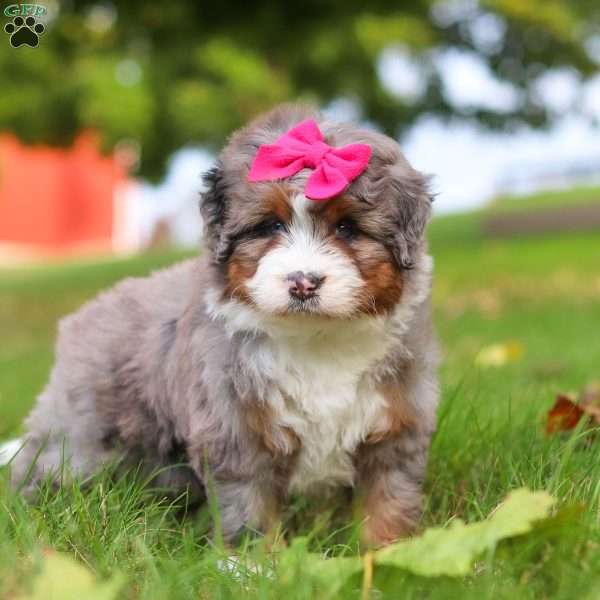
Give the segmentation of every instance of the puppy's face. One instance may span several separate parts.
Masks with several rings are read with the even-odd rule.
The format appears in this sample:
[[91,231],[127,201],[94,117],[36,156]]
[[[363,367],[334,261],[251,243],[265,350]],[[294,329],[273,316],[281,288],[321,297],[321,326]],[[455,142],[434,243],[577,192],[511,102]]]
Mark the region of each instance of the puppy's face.
[[206,176],[208,190],[203,199],[202,210],[205,221],[207,246],[222,277],[222,300],[233,299],[251,306],[262,313],[277,316],[303,314],[331,318],[347,319],[362,315],[380,315],[391,311],[401,300],[406,276],[422,246],[422,235],[430,204],[423,178],[406,163],[394,142],[384,136],[347,127],[330,130],[328,143],[335,145],[365,141],[371,144],[373,152],[367,171],[342,194],[327,201],[312,201],[303,195],[307,172],[279,182],[250,183],[246,181],[247,172],[255,151],[261,143],[272,141],[301,119],[291,114],[289,120],[278,121],[278,128],[260,123],[251,126],[233,138],[221,157],[220,164]]
[[361,313],[378,314],[390,309],[400,300],[403,279],[402,270],[395,261],[392,253],[380,238],[380,233],[359,201],[350,195],[344,195],[325,202],[311,201],[285,184],[262,184],[257,203],[247,212],[251,223],[237,235],[225,267],[227,283],[224,294],[252,305],[262,312],[280,316],[292,313],[304,313],[336,318],[347,318]]

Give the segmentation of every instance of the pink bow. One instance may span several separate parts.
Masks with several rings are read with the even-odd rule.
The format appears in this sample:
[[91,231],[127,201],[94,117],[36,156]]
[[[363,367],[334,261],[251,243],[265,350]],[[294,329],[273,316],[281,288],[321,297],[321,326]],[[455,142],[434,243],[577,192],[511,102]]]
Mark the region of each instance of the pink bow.
[[314,120],[309,119],[301,122],[282,136],[273,144],[263,144],[259,148],[248,175],[249,181],[253,182],[279,179],[291,176],[305,168],[313,169],[305,187],[305,196],[313,200],[326,200],[340,193],[355,179],[366,170],[371,153],[371,147],[366,144],[352,144],[338,148],[330,146],[323,141],[323,136]]

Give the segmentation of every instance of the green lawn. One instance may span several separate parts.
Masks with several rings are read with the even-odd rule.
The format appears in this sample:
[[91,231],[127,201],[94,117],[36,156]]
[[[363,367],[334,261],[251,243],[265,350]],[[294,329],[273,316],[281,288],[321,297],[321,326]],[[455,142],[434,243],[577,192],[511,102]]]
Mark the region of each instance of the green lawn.
[[[436,219],[431,228],[431,249],[436,261],[435,306],[437,325],[444,349],[443,396],[426,485],[427,499],[424,526],[444,525],[457,516],[468,522],[484,519],[512,488],[523,486],[550,491],[563,507],[574,507],[564,517],[520,540],[508,540],[477,564],[473,575],[463,578],[423,578],[392,568],[376,568],[372,598],[595,598],[600,596],[600,486],[599,441],[590,434],[545,437],[543,419],[557,392],[576,390],[600,376],[600,234],[488,240],[479,235],[477,214]],[[142,483],[131,478],[113,485],[106,474],[85,494],[76,488],[46,497],[38,507],[28,507],[7,490],[6,469],[0,472],[0,598],[11,598],[30,589],[32,577],[50,549],[68,552],[102,579],[121,572],[125,579],[122,598],[319,598],[301,569],[292,577],[250,573],[242,579],[222,573],[216,565],[224,553],[206,538],[207,514],[182,519],[180,507],[151,500]],[[56,319],[123,275],[144,273],[180,258],[176,255],[154,255],[126,261],[0,272],[0,439],[18,432],[23,418],[46,379],[51,361]],[[335,554],[356,553],[354,528],[336,529],[334,516],[310,506],[298,506],[288,522],[302,522],[313,550]],[[474,360],[480,348],[502,342],[517,342],[525,349],[522,358],[498,367],[475,367]],[[259,542],[249,542],[240,552],[261,564],[271,560]],[[360,597],[361,579],[353,578],[338,597]]]

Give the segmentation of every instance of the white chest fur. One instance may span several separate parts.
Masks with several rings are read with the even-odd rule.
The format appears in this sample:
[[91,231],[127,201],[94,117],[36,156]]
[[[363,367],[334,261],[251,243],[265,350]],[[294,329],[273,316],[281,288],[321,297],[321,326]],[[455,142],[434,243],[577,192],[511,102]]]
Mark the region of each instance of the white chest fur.
[[377,322],[350,323],[339,335],[317,335],[266,341],[260,353],[261,367],[275,384],[267,396],[277,425],[291,428],[301,441],[301,448],[290,482],[290,489],[299,491],[330,484],[352,484],[354,479],[352,454],[359,444],[372,432],[383,428],[387,419],[384,398],[376,391],[374,383],[366,374],[370,367],[385,355],[387,348],[386,338]]
[[[272,318],[234,300],[219,302],[219,291],[208,289],[206,296],[207,309],[212,318],[221,320],[230,336],[243,331],[267,334],[260,348],[252,345],[244,358],[246,370],[257,372],[256,380],[267,379],[274,383],[264,393],[278,425],[291,428],[300,439],[302,446],[291,481],[291,488],[297,490],[307,489],[319,484],[353,483],[354,477],[352,454],[370,433],[385,430],[388,419],[385,400],[377,390],[376,382],[368,376],[369,369],[387,354],[391,346],[409,359],[411,353],[402,345],[402,336],[409,326],[415,310],[429,295],[432,260],[425,254],[405,282],[403,300],[389,317],[315,321],[292,317]],[[435,402],[436,393],[430,399]]]

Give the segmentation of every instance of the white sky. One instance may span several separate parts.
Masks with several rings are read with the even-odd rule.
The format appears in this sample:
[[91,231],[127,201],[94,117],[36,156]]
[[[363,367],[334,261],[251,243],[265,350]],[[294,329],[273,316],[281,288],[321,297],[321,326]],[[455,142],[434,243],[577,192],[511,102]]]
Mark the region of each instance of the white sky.
[[406,138],[402,146],[405,154],[413,166],[434,176],[433,186],[438,195],[435,208],[439,212],[453,212],[479,207],[501,192],[501,183],[509,177],[522,178],[528,169],[543,171],[545,166],[550,171],[554,165],[561,166],[595,159],[600,166],[600,131],[595,131],[582,119],[566,118],[546,132],[524,130],[514,134],[507,134],[483,132],[470,125],[447,125],[429,117],[421,121]]
[[[457,121],[448,124],[432,117],[423,117],[401,141],[405,154],[414,166],[434,176],[434,188],[439,194],[436,204],[437,212],[458,211],[479,206],[494,197],[500,190],[500,184],[516,173],[518,179],[529,168],[539,170],[593,160],[600,166],[600,129],[592,127],[586,119],[567,115],[578,103],[586,113],[600,120],[600,74],[582,86],[577,74],[567,69],[546,71],[537,81],[535,88],[539,98],[555,114],[555,125],[548,131],[536,131],[524,127],[517,132],[507,133],[483,131],[475,125]],[[474,52],[452,49],[434,55],[433,59],[442,74],[443,93],[453,105],[460,108],[483,107],[502,112],[513,109],[519,103],[519,93],[510,85],[496,80],[484,62]],[[424,90],[421,74],[423,67],[399,46],[389,49],[382,54],[379,66],[379,75],[385,87],[400,98],[417,101]],[[477,33],[482,44],[494,45],[503,26],[490,15],[483,15],[477,25]]]

